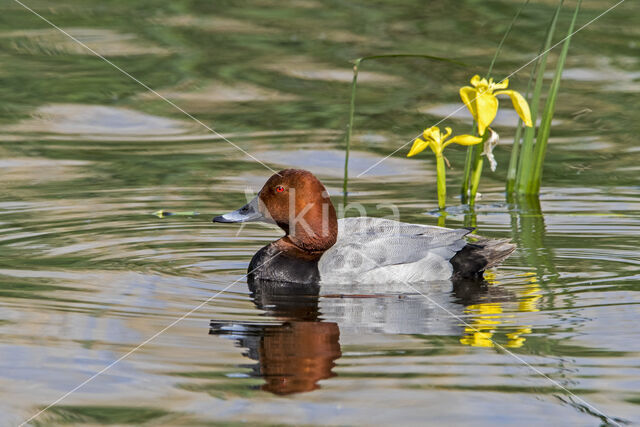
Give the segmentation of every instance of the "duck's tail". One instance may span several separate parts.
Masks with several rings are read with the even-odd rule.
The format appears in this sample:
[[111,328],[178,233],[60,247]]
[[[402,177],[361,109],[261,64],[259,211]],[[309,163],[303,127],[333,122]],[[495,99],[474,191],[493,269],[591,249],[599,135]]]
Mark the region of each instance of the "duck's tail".
[[453,279],[481,279],[485,270],[499,264],[507,258],[517,247],[508,239],[491,239],[473,235],[468,235],[477,239],[476,241],[467,243],[450,261],[454,268]]

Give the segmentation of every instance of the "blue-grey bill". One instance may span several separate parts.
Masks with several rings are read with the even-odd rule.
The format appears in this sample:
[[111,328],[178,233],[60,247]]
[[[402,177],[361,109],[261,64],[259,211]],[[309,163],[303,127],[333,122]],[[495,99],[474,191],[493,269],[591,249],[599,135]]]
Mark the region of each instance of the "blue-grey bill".
[[250,202],[241,208],[226,214],[214,217],[212,222],[225,223],[239,223],[257,221],[267,221],[267,218],[259,211],[259,196],[256,197]]

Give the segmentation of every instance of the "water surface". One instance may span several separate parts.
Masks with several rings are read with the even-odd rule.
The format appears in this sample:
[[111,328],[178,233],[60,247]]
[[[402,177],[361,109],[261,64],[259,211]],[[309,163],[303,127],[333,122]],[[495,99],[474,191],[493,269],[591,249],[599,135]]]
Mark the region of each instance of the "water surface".
[[[497,149],[498,171],[485,173],[475,222],[481,235],[513,238],[519,250],[478,287],[448,282],[356,290],[341,286],[252,295],[244,275],[252,253],[281,234],[264,225],[228,226],[210,224],[212,215],[238,208],[272,172],[13,2],[0,5],[0,363],[0,425],[19,424],[219,292],[223,292],[37,418],[33,425],[131,424],[186,425],[245,422],[256,424],[385,424],[492,425],[497,423],[597,425],[609,422],[640,422],[639,282],[640,194],[637,138],[639,105],[638,4],[628,1],[574,37],[560,94],[540,202],[506,203],[503,188],[515,119],[506,102],[496,127],[503,140]],[[386,202],[398,206],[402,221],[437,224],[434,164],[428,155],[405,159],[408,146],[360,178],[355,177],[457,107],[457,88],[485,69],[519,2],[493,1],[380,2],[254,1],[244,3],[84,1],[67,0],[51,5],[38,1],[27,4],[273,169],[298,166],[312,170],[324,181],[337,204],[341,202],[343,147],[352,59],[369,53],[418,52],[459,58],[469,67],[412,59],[365,63],[360,81],[349,202],[362,204],[373,217],[390,215]],[[554,2],[531,2],[497,62],[496,76],[505,76],[530,60],[536,51]],[[458,187],[465,151],[451,148],[450,193]],[[446,225],[459,228],[471,219],[453,196]],[[584,24],[614,3],[586,0],[579,22]],[[160,209],[201,213],[160,219],[151,214]],[[525,90],[529,69],[510,78],[513,89]],[[456,115],[446,124],[466,133],[469,121]]]

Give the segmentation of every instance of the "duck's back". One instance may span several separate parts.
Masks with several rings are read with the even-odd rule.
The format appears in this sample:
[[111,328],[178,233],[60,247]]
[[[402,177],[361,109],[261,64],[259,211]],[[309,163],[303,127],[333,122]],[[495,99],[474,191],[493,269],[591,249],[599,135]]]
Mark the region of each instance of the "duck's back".
[[327,283],[368,283],[429,281],[449,279],[454,272],[451,259],[468,244],[463,237],[470,233],[470,229],[455,229],[404,223],[387,219],[363,217],[342,219],[338,221],[338,238],[336,244],[323,254],[318,265],[321,281]]

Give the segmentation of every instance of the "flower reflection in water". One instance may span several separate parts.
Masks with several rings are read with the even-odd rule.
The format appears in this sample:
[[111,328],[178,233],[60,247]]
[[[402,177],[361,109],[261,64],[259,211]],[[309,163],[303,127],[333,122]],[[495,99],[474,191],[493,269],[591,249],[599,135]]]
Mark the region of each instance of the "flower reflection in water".
[[[493,347],[496,345],[494,341],[494,335],[499,327],[508,327],[511,319],[516,316],[512,314],[505,315],[504,312],[503,302],[487,302],[470,305],[465,308],[465,314],[471,316],[473,320],[465,328],[465,335],[459,340],[463,344],[476,347]],[[539,284],[535,273],[525,273],[527,283],[524,291],[519,299],[518,312],[535,312],[540,310],[537,307],[538,301],[541,297]],[[518,348],[523,346],[526,340],[525,335],[532,332],[531,325],[523,325],[517,327],[516,331],[505,334],[508,339],[507,343],[502,345],[511,348]]]
[[[260,280],[249,278],[249,286],[255,306],[263,312],[264,320],[246,321],[212,320],[209,333],[234,340],[245,356],[254,362],[250,365],[239,365],[252,370],[241,377],[261,378],[263,382],[259,385],[252,383],[248,387],[283,396],[312,391],[321,387],[321,381],[335,377],[334,369],[337,361],[342,355],[341,345],[348,345],[357,337],[364,333],[389,334],[402,334],[429,337],[460,337],[463,344],[475,346],[492,346],[493,331],[504,322],[503,304],[515,304],[514,294],[499,286],[492,286],[486,281],[464,280],[433,282],[425,282],[419,292],[405,293],[406,284],[385,284],[385,293],[353,293],[352,285],[327,285],[320,296],[320,286]],[[534,275],[530,288],[520,303],[520,311],[535,311],[538,290]],[[524,341],[522,335],[531,332],[531,326],[524,326],[508,335],[510,347],[521,346]],[[470,327],[463,328],[458,320],[466,314],[476,315]]]

